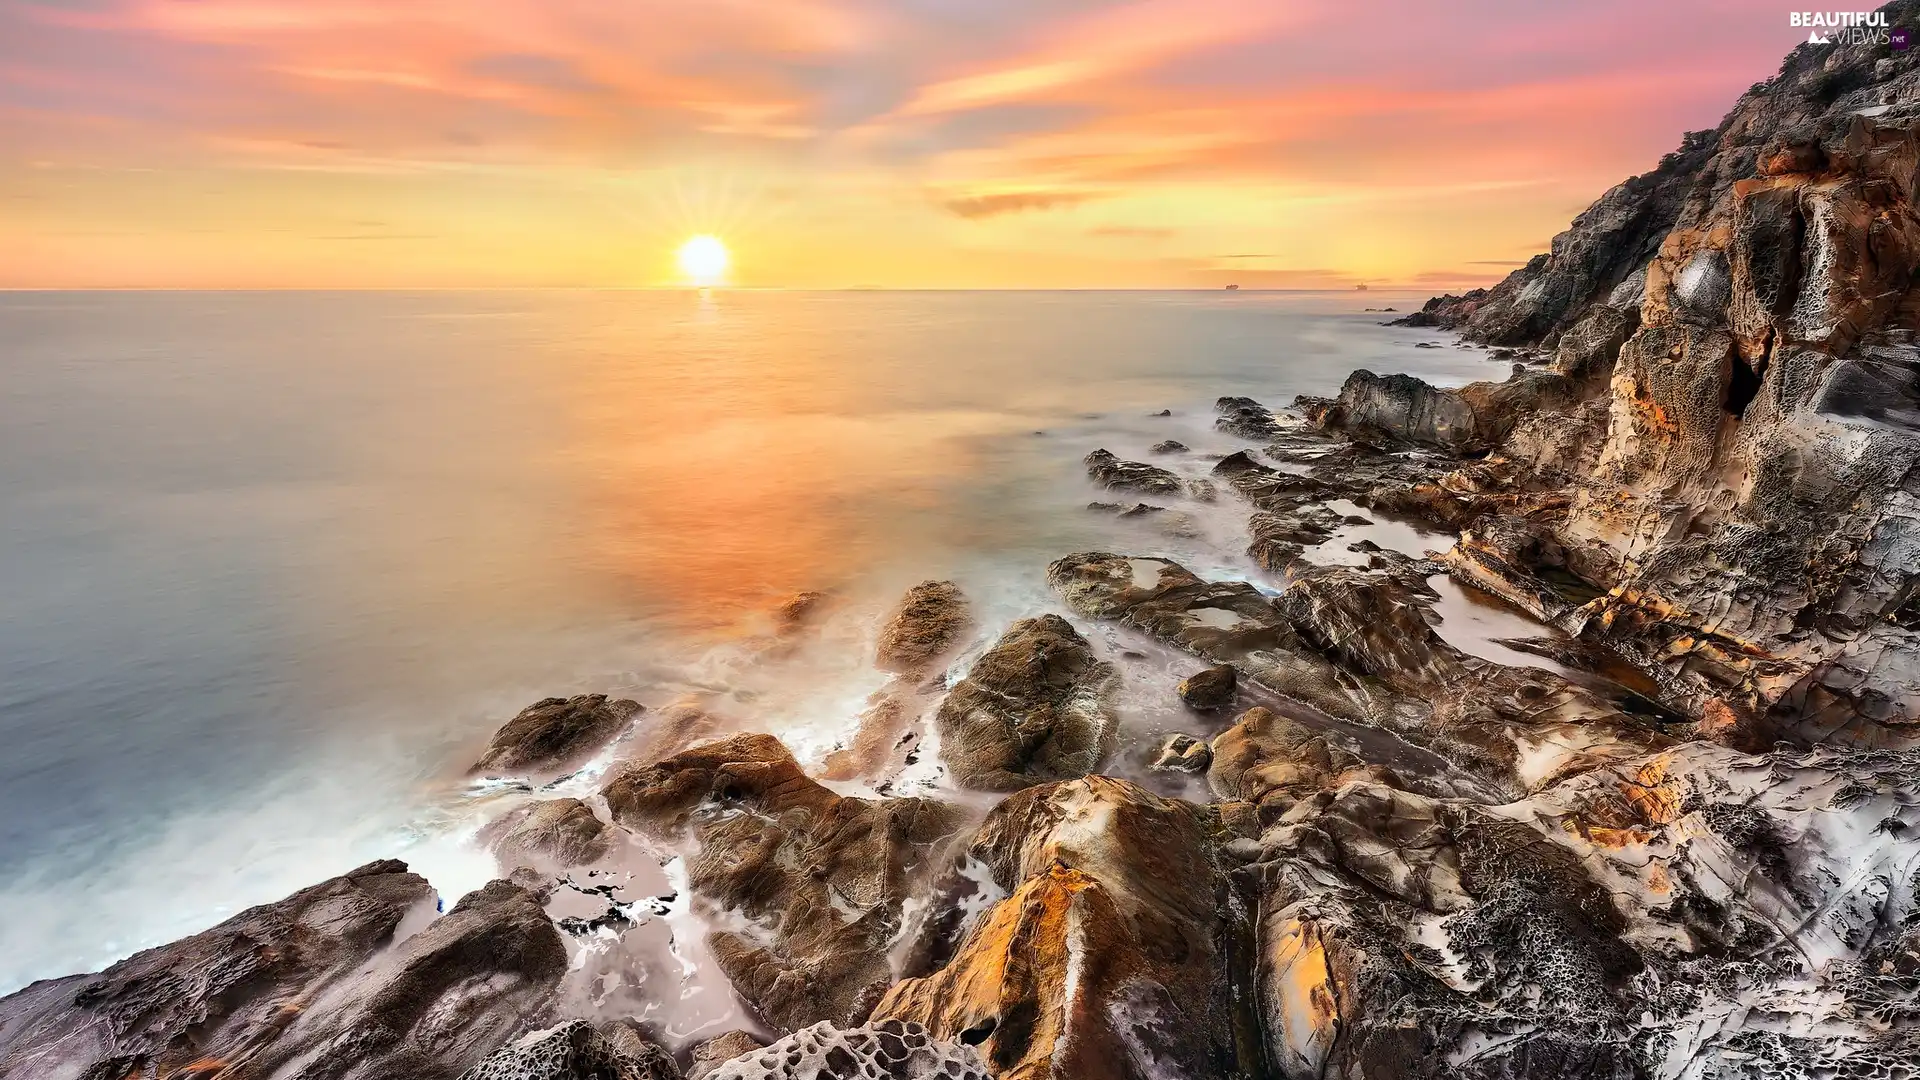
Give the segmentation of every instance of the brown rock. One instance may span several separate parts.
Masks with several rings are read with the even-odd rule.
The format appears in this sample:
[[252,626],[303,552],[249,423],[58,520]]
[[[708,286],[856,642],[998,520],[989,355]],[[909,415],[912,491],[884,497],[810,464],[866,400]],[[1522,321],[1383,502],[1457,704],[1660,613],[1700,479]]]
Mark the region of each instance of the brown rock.
[[1112,747],[1114,719],[1109,702],[1117,677],[1112,665],[1095,658],[1088,643],[1064,618],[1049,614],[1016,622],[952,690],[936,714],[941,756],[957,784],[981,790],[1009,791],[1037,783],[1084,775],[1094,770]]
[[1092,778],[1026,789],[1009,797],[987,818],[970,850],[1012,894],[981,917],[944,970],[893,986],[873,1016],[919,1022],[939,1038],[974,1044],[997,1076],[1029,1079],[1093,1077],[1138,1080],[1167,1076],[1213,1077],[1251,1073],[1256,1049],[1235,1037],[1249,1029],[1236,1021],[1236,997],[1230,959],[1223,947],[1237,918],[1224,900],[1213,852],[1221,820],[1210,810],[1158,797],[1122,780]]
[[481,828],[478,838],[482,845],[491,849],[506,866],[525,861],[556,870],[597,862],[613,849],[617,834],[584,803],[575,798],[555,798],[517,808]]
[[686,1080],[703,1080],[720,1065],[764,1047],[765,1043],[752,1033],[742,1030],[733,1030],[703,1041],[695,1045],[691,1051],[690,1062],[685,1074]]
[[926,581],[909,589],[883,626],[877,647],[876,666],[917,680],[930,673],[935,663],[957,648],[972,625],[968,604],[957,585],[949,581]]
[[584,763],[624,731],[632,717],[644,710],[636,701],[612,699],[603,694],[586,694],[567,699],[550,697],[532,705],[499,729],[471,771],[477,773],[530,774],[544,778],[569,772]]
[[1177,692],[1183,703],[1191,708],[1202,711],[1211,711],[1231,706],[1237,690],[1237,672],[1231,664],[1223,664],[1204,670],[1186,678],[1178,685]]
[[893,976],[886,956],[901,925],[901,907],[928,851],[960,827],[956,811],[925,799],[846,799],[808,778],[778,739],[755,733],[701,745],[656,763],[620,769],[602,791],[617,823],[659,836],[689,832],[700,848],[688,867],[692,889],[708,908],[729,911],[771,927],[767,939],[723,929],[709,935],[709,948],[741,997],[771,1024],[791,1031],[825,1019],[843,1025],[859,1023]]

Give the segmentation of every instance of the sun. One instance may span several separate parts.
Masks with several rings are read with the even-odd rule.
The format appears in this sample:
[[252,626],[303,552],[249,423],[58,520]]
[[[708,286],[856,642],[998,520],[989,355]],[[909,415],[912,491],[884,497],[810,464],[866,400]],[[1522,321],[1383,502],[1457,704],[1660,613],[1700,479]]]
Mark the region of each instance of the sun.
[[725,245],[718,237],[708,234],[701,234],[689,238],[678,248],[677,259],[680,269],[692,284],[705,286],[715,284],[722,280],[730,264],[730,255]]

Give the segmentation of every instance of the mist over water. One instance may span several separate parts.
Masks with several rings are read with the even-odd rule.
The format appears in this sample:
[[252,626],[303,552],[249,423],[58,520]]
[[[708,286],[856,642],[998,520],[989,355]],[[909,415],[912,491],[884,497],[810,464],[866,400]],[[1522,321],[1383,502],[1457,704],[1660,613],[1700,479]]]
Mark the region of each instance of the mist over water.
[[[488,808],[458,777],[497,724],[540,697],[604,690],[657,706],[700,692],[731,722],[779,735],[806,761],[831,750],[883,678],[870,667],[876,620],[911,583],[951,576],[972,599],[985,644],[1010,619],[1056,608],[1043,583],[1048,560],[1089,547],[1169,555],[1204,573],[1241,575],[1245,509],[1226,499],[1186,538],[1094,513],[1080,458],[1099,445],[1133,460],[1167,437],[1206,454],[1242,446],[1211,431],[1213,398],[1242,393],[1279,407],[1300,393],[1331,394],[1353,367],[1408,371],[1448,386],[1507,373],[1477,350],[1412,348],[1441,335],[1381,326],[1363,307],[1415,307],[1421,298],[1385,293],[813,293],[653,292],[0,294],[0,994],[35,979],[94,969],[377,857],[403,857],[451,899],[495,874],[492,859],[465,842]],[[783,653],[760,648],[771,607],[801,589],[833,595],[819,638]],[[1159,687],[1133,687],[1125,723],[1173,724]],[[1212,464],[1195,455],[1169,464],[1193,476]]]

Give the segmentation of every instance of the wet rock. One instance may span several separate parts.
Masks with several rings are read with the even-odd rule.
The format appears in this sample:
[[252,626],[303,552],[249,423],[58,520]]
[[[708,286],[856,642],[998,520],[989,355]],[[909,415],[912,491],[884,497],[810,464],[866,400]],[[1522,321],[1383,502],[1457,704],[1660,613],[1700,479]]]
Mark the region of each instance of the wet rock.
[[883,625],[876,651],[876,664],[880,669],[916,678],[929,674],[935,664],[957,648],[972,626],[969,606],[959,587],[951,581],[926,581],[909,589]]
[[926,581],[909,589],[884,623],[876,652],[876,666],[899,677],[875,693],[860,716],[848,745],[828,755],[822,773],[829,780],[875,775],[900,763],[901,751],[916,740],[913,722],[930,707],[937,677],[974,628],[968,603],[956,584],[946,581]]
[[1499,444],[1524,415],[1573,402],[1578,391],[1565,377],[1552,372],[1525,370],[1500,383],[1474,383],[1456,390],[1437,388],[1409,375],[1397,374],[1380,377],[1362,369],[1349,375],[1336,402],[1317,416],[1320,425],[1441,448],[1454,453],[1482,453]]
[[1178,685],[1177,692],[1183,703],[1190,708],[1202,711],[1211,711],[1227,707],[1232,704],[1237,690],[1237,672],[1229,663],[1204,670],[1186,678]]
[[1215,423],[1217,429],[1240,438],[1258,441],[1266,441],[1280,436],[1280,428],[1272,412],[1256,400],[1244,397],[1221,397],[1216,402],[1217,417]]
[[1232,664],[1242,677],[1342,717],[1364,720],[1386,705],[1362,685],[1346,677],[1307,646],[1266,597],[1245,581],[1206,582],[1170,560],[1091,552],[1065,556],[1048,567],[1048,581],[1075,612],[1093,618],[1116,619],[1174,647],[1219,664]]
[[1210,787],[1221,797],[1249,803],[1269,819],[1290,808],[1298,800],[1316,794],[1330,785],[1335,776],[1361,768],[1360,760],[1347,751],[1330,745],[1323,734],[1265,707],[1256,707],[1241,715],[1227,731],[1214,738],[1207,773]]
[[715,1069],[733,1059],[742,1057],[762,1048],[767,1044],[751,1033],[743,1030],[733,1030],[703,1041],[694,1046],[690,1054],[690,1063],[686,1071],[686,1080],[705,1080]]
[[1212,752],[1206,741],[1187,734],[1175,734],[1166,739],[1150,768],[1161,771],[1196,773],[1205,772],[1211,762]]
[[796,594],[780,604],[774,612],[774,620],[777,633],[787,636],[798,633],[814,625],[823,613],[829,598],[826,593],[817,591],[804,591]]
[[709,949],[742,998],[770,1023],[790,1031],[824,1020],[857,1024],[892,979],[887,953],[901,926],[901,910],[924,854],[959,828],[957,812],[932,801],[911,798],[872,800],[842,797],[809,778],[777,738],[752,733],[706,743],[650,765],[626,765],[602,791],[617,824],[666,839],[687,833],[699,846],[687,869],[694,894],[708,910],[753,922],[754,930],[718,929],[708,936]]
[[1142,463],[1121,460],[1105,449],[1096,449],[1084,459],[1089,475],[1103,488],[1114,491],[1129,491],[1161,495],[1177,495],[1186,489],[1179,477],[1165,469]]
[[1017,621],[952,690],[936,714],[941,756],[958,785],[982,790],[1011,791],[1033,784],[1085,775],[1095,769],[1112,747],[1115,723],[1110,701],[1118,677],[1112,665],[1096,658],[1086,640],[1065,619],[1052,614]]
[[566,698],[547,698],[527,708],[498,730],[471,771],[476,773],[532,775],[549,778],[575,770],[622,733],[642,707],[634,701],[610,698],[604,694],[589,694]]
[[1164,454],[1183,453],[1189,450],[1187,446],[1175,440],[1168,439],[1155,444],[1150,448],[1151,452],[1158,454]]
[[1118,1080],[1245,1075],[1254,1071],[1257,1051],[1237,1003],[1243,1000],[1230,944],[1240,920],[1224,889],[1215,845],[1231,838],[1219,810],[1163,799],[1125,781],[1092,777],[1016,792],[990,814],[969,849],[1007,895],[971,925],[951,962],[935,973],[894,985],[876,1009],[874,1017],[916,1021],[940,1038],[974,1044],[996,1075],[1034,1078],[1109,1077]]
[[46,1077],[196,1076],[211,1062],[244,1062],[249,1074],[316,1080],[370,1080],[398,1076],[450,1080],[545,1010],[567,966],[565,948],[534,896],[501,880],[473,893],[437,920],[433,890],[400,861],[375,862],[272,903],[249,909],[206,932],[137,954],[99,973],[36,984],[0,1002],[0,1075]]
[[1498,812],[1358,781],[1302,803],[1264,833],[1258,859],[1240,874],[1257,889],[1257,994],[1270,1059],[1287,1075],[1662,1076],[1677,1045],[1701,1076],[1747,1076],[1761,1059],[1784,1075],[1812,1075],[1842,1060],[1879,1069],[1910,1038],[1920,982],[1899,967],[1900,936],[1881,931],[1913,916],[1913,882],[1867,869],[1901,846],[1915,812],[1911,753],[1816,751],[1747,756],[1702,742],[1570,777]]
[[629,1025],[614,1022],[598,1030],[587,1020],[575,1019],[544,1030],[532,1032],[491,1054],[461,1075],[460,1080],[681,1080],[681,1073],[670,1052],[648,1041]]
[[931,1038],[920,1024],[887,1020],[843,1030],[827,1023],[818,1024],[720,1065],[707,1075],[713,1080],[990,1080],[991,1075],[972,1046]]
[[604,822],[586,804],[575,798],[556,798],[518,808],[483,826],[478,837],[481,844],[492,850],[505,866],[525,861],[554,869],[563,869],[595,862],[607,856],[616,843],[616,832]]

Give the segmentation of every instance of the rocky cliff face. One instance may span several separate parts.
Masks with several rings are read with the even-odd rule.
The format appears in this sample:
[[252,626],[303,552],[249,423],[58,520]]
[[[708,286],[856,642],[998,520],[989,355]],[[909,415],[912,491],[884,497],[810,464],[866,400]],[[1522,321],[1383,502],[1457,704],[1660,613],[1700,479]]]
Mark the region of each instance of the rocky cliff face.
[[[1731,739],[1756,748],[1776,739],[1883,744],[1920,719],[1916,601],[1920,551],[1920,353],[1912,339],[1920,323],[1920,219],[1914,204],[1920,147],[1920,63],[1883,45],[1801,45],[1776,77],[1749,90],[1715,132],[1693,135],[1655,171],[1610,191],[1553,242],[1553,250],[1479,295],[1436,298],[1414,321],[1457,328],[1472,340],[1539,347],[1575,390],[1558,401],[1520,389],[1537,374],[1450,391],[1356,374],[1337,401],[1311,405],[1323,425],[1457,451],[1489,452],[1526,470],[1526,485],[1564,496],[1566,509],[1530,518],[1556,564],[1526,566],[1469,543],[1456,555],[1459,568],[1509,596],[1524,596],[1571,631],[1622,642],[1674,686],[1686,711],[1721,725]],[[1546,587],[1541,570],[1568,573],[1603,596]],[[1912,23],[1920,5],[1886,7],[1889,24]]]

